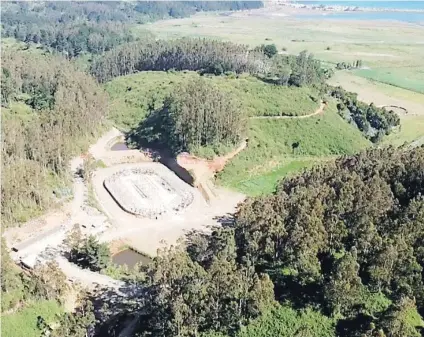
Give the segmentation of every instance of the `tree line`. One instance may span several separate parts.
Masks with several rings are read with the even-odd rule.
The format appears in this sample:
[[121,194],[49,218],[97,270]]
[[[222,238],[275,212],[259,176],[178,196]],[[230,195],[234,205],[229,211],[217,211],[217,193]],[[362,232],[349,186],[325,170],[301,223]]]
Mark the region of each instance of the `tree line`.
[[200,38],[182,38],[174,40],[151,40],[137,41],[122,45],[106,53],[92,63],[91,68],[92,75],[100,82],[105,82],[119,76],[123,76],[140,71],[190,70],[219,75],[230,72],[241,73],[245,72],[257,76],[265,81],[280,85],[307,86],[321,86],[326,79],[331,76],[331,72],[322,68],[319,61],[305,51],[301,52],[298,56],[292,55],[277,55],[273,47],[263,46],[252,49],[245,45]]
[[120,46],[106,53],[92,64],[91,69],[92,75],[100,82],[104,82],[116,77],[131,74],[140,71],[156,70],[161,71],[174,69],[175,70],[195,70],[193,71],[207,70],[213,67],[221,67],[223,72],[229,71],[233,71],[238,73],[245,72],[256,74],[265,72],[269,66],[267,61],[263,53],[259,52],[250,51],[248,46],[225,42],[201,38],[182,38],[174,40],[160,40],[138,41]]
[[[186,243],[161,252],[147,271],[144,286],[143,305],[139,312],[142,318],[139,330],[139,336],[343,336],[380,336],[393,337],[404,336],[419,337],[423,331],[424,297],[424,207],[423,190],[424,147],[413,149],[375,149],[350,157],[344,157],[328,165],[316,167],[297,176],[283,180],[273,194],[249,199],[240,206],[233,220],[209,234],[195,232],[188,235]],[[288,320],[293,324],[286,327],[280,322]],[[308,322],[301,321],[309,316]]]
[[61,198],[61,192],[69,180],[67,175],[70,158],[81,150],[86,149],[91,139],[96,136],[107,112],[107,99],[104,92],[90,76],[77,70],[67,61],[58,57],[43,57],[20,52],[16,53],[3,52],[1,81],[2,87],[2,197],[2,223],[7,226],[17,222],[25,221],[31,217],[40,213]]
[[228,10],[241,10],[262,7],[262,2],[256,1],[216,1],[210,2],[195,1],[169,2],[165,1],[155,2],[151,1],[143,2],[109,2],[45,2],[41,3],[23,2],[17,2],[5,3],[2,9],[2,37],[12,37],[23,42],[40,44],[50,51],[57,52],[69,58],[73,58],[85,53],[99,54],[109,50],[118,45],[134,40],[134,36],[130,33],[132,24],[143,23],[154,20],[169,18],[176,18],[189,16],[199,11]]
[[340,101],[337,105],[338,113],[341,116],[349,122],[357,126],[359,130],[363,133],[365,137],[376,143],[380,141],[384,136],[390,134],[395,127],[400,125],[400,118],[393,110],[387,111],[386,109],[377,107],[373,103],[367,104],[358,100],[356,93],[349,92],[340,87],[329,87],[329,94]]
[[351,64],[347,62],[340,62],[336,64],[336,69],[340,70],[351,69],[356,69],[361,68],[363,63],[362,60],[357,60],[353,62]]

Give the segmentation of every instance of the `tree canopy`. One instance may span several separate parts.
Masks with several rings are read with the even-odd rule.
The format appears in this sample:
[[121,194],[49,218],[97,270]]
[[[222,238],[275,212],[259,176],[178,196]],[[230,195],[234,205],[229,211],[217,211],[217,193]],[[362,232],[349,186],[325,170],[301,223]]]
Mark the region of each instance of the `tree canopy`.
[[232,223],[214,229],[210,235],[196,232],[189,234],[185,245],[162,251],[149,268],[144,298],[143,318],[139,333],[157,336],[295,336],[419,336],[423,328],[424,298],[423,275],[424,201],[421,194],[424,190],[424,147],[413,149],[374,149],[354,156],[341,158],[330,164],[312,169],[294,177],[283,180],[273,194],[246,200],[239,208]]
[[2,4],[2,36],[15,38],[20,41],[39,44],[50,51],[57,52],[69,58],[77,57],[83,53],[99,54],[123,43],[131,41],[137,38],[130,32],[131,24],[143,23],[160,19],[186,17],[201,11],[228,10],[239,10],[263,7],[262,1],[182,1],[178,2],[162,1],[119,2],[115,1],[77,2],[56,2],[13,2]]
[[357,98],[357,94],[347,91],[340,87],[333,87],[329,86],[328,91],[331,96],[339,100],[337,107],[340,116],[357,126],[359,130],[363,133],[365,137],[376,143],[380,141],[384,136],[390,134],[395,127],[400,125],[400,117],[392,110],[388,111],[384,108],[375,106],[374,104],[367,104],[358,100]]
[[166,147],[176,153],[187,151],[192,153],[203,147],[210,147],[218,150],[220,146],[233,146],[240,141],[245,131],[245,118],[237,100],[221,90],[209,80],[199,77],[190,80],[179,87],[164,101],[164,106],[158,110],[153,110],[147,118],[137,129],[130,132],[129,137],[131,141],[154,143]]
[[54,203],[53,191],[61,198],[56,188],[66,186],[68,163],[72,156],[87,147],[91,139],[96,136],[107,112],[107,98],[102,90],[90,76],[77,70],[67,61],[58,57],[45,57],[21,53],[2,52],[2,140],[2,220],[5,225],[26,220],[30,217],[36,215]]

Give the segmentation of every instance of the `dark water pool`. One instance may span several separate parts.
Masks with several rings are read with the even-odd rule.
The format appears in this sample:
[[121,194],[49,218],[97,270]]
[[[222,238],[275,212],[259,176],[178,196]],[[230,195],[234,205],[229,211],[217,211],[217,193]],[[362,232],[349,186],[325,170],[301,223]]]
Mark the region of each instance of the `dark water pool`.
[[118,265],[122,265],[126,264],[129,268],[133,268],[136,264],[140,262],[144,265],[145,264],[149,264],[152,260],[148,257],[144,255],[138,253],[131,249],[126,249],[112,256],[112,261]]
[[112,151],[122,151],[129,150],[129,149],[126,143],[122,142],[117,142],[119,143],[115,143],[111,148]]

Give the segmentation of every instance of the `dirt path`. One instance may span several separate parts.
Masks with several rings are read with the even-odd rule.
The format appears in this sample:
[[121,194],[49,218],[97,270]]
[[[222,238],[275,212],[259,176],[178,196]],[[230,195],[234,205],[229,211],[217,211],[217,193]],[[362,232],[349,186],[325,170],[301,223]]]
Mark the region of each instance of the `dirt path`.
[[318,109],[317,109],[312,113],[306,115],[290,116],[253,116],[249,118],[251,119],[302,119],[307,118],[323,113],[326,106],[326,103],[322,102],[321,103]]

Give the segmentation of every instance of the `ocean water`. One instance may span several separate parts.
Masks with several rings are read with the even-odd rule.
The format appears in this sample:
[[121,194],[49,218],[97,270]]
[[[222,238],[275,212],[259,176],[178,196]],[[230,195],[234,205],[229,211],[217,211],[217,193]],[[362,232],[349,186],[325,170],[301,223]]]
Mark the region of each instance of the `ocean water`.
[[369,8],[378,8],[399,9],[411,9],[424,10],[424,1],[359,1],[345,1],[341,0],[327,1],[310,1],[304,0],[302,1],[294,1],[297,3],[311,4],[318,5],[336,5],[351,6],[355,6]]
[[[424,25],[424,12],[405,12],[384,11],[380,12],[328,12],[324,14],[302,15],[303,19],[335,19],[358,20],[392,20],[420,24]],[[296,3],[320,5],[325,5],[329,6],[333,5],[352,6],[367,8],[380,8],[402,10],[402,9],[417,10],[424,10],[424,1],[345,1],[341,0],[337,1],[311,1],[303,0],[301,1],[296,1]]]

